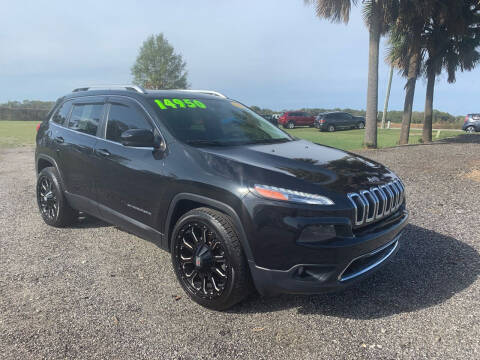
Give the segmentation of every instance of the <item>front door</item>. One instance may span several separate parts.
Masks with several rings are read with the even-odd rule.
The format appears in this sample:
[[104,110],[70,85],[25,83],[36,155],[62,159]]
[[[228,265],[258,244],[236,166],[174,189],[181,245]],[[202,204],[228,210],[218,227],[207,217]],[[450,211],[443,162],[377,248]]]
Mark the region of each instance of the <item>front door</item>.
[[100,208],[103,218],[117,223],[119,217],[127,221],[133,220],[157,229],[159,225],[156,220],[158,213],[158,205],[165,187],[163,183],[163,160],[157,157],[153,148],[129,147],[121,144],[120,137],[123,132],[130,129],[148,129],[154,131],[154,127],[152,121],[148,115],[136,101],[121,97],[109,97],[106,121],[102,138],[98,140],[95,149],[98,173],[96,179]]

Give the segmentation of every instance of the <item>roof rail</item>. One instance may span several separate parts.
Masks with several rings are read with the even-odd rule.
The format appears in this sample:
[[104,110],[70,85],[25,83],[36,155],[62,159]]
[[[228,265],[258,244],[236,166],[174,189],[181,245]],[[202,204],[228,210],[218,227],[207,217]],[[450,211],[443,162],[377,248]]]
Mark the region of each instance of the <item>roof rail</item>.
[[76,92],[94,90],[110,90],[121,89],[133,91],[144,94],[146,93],[146,90],[141,87],[137,85],[94,85],[96,86],[92,86],[77,88],[75,89],[71,92]]
[[201,90],[183,89],[176,89],[176,91],[180,91],[191,92],[203,93],[209,95],[217,96],[222,98],[226,98],[228,97],[219,92],[211,90]]

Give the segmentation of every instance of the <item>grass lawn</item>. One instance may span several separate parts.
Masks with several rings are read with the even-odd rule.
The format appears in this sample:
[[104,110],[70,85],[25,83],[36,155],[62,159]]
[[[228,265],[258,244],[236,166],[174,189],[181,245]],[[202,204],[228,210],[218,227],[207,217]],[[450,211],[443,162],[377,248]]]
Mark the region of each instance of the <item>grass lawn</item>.
[[[331,132],[322,132],[314,128],[298,128],[291,130],[286,130],[292,135],[296,137],[305,139],[314,142],[346,150],[361,149],[365,130],[350,130]],[[378,144],[379,148],[390,147],[396,146],[399,139],[400,131],[399,129],[378,129]],[[441,130],[438,139],[437,136],[437,131],[433,130],[433,139],[437,140],[462,134],[462,132],[455,131]],[[409,144],[416,144],[420,143],[422,131],[417,129],[411,129],[409,139]]]
[[[299,128],[287,131],[297,137],[305,139],[310,141],[335,147],[346,150],[361,149],[364,134],[364,130],[357,130],[339,131],[331,133],[325,132],[321,132],[314,128]],[[39,122],[27,121],[0,121],[0,147],[10,147],[35,145],[36,126]],[[398,141],[400,130],[398,129],[383,130],[379,129],[378,138],[379,147],[391,147],[396,145]],[[435,140],[462,134],[462,132],[454,131],[440,131],[440,137],[436,138],[437,132],[435,129],[433,135]],[[421,130],[412,129],[410,135],[410,144],[418,143],[421,136]]]
[[35,145],[36,125],[40,122],[34,121],[0,121],[0,147],[11,147],[22,146]]

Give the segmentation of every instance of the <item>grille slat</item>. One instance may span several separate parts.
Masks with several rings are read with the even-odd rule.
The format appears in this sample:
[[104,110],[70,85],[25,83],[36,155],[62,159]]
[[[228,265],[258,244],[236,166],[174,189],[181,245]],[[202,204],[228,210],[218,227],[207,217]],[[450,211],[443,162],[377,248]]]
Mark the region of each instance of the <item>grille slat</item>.
[[377,187],[373,187],[368,190],[364,190],[354,193],[350,193],[347,195],[354,207],[355,211],[355,224],[357,226],[376,221],[386,216],[395,212],[403,203],[405,199],[405,189],[400,180],[395,180],[391,182]]

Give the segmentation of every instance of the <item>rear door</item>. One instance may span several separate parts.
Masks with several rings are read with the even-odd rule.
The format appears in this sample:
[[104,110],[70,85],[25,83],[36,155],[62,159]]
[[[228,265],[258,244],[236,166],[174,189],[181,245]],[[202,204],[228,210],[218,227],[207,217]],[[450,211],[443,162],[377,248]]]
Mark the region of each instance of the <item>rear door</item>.
[[301,125],[306,126],[311,125],[313,123],[312,119],[307,113],[303,112],[302,112],[300,114],[300,119]]
[[334,125],[338,128],[346,128],[348,123],[347,122],[347,118],[345,113],[337,113],[336,115],[335,113],[336,125]]
[[62,170],[63,180],[67,192],[72,195],[83,204],[88,204],[90,200],[96,201],[96,195],[93,165],[93,153],[95,145],[97,141],[100,129],[100,124],[103,118],[105,109],[105,97],[82,97],[72,101],[72,107],[69,118],[65,127],[58,127],[54,137],[57,144],[59,156],[58,155],[59,166]]
[[95,154],[98,172],[96,181],[98,190],[98,200],[103,218],[110,221],[118,223],[119,218],[131,223],[131,219],[152,227],[158,226],[154,220],[156,216],[155,211],[161,198],[161,194],[164,189],[163,160],[156,157],[153,148],[132,147],[121,145],[120,136],[124,131],[131,129],[146,129],[156,131],[151,118],[145,111],[141,105],[134,100],[124,97],[109,97],[106,119],[101,140],[96,143]]
[[330,113],[330,114],[325,115],[324,120],[325,118],[327,126],[329,125],[333,125],[337,129],[341,127],[338,118],[338,114],[334,113]]
[[297,125],[303,126],[307,125],[308,119],[306,118],[306,114],[302,112],[298,112],[297,115],[297,119],[296,121]]
[[295,112],[290,112],[287,117],[287,122],[285,123],[292,122],[296,124],[296,125],[300,125],[297,113]]
[[348,113],[344,113],[344,117],[345,121],[344,123],[346,128],[350,128],[356,126],[354,117],[350,114]]

